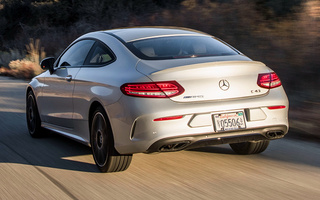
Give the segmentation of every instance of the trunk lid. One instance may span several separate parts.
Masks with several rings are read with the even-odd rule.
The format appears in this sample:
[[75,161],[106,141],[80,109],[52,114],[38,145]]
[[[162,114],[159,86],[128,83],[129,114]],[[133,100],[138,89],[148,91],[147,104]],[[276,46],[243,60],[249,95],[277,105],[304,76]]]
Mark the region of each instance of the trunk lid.
[[189,64],[191,63],[187,61],[192,59],[178,59],[176,60],[146,61],[144,60],[139,62],[136,69],[147,76],[153,81],[177,81],[185,90],[184,94],[170,98],[172,100],[178,102],[186,102],[213,101],[242,98],[249,98],[261,95],[268,94],[269,89],[262,88],[257,85],[258,73],[267,73],[271,71],[270,69],[260,62],[251,61],[248,59],[233,61],[219,61]]

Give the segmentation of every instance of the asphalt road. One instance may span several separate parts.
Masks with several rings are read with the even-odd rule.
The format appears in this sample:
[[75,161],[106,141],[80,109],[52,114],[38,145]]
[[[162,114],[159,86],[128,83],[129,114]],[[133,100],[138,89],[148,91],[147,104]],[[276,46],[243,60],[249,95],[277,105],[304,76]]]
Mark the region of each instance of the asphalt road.
[[100,173],[96,168],[89,148],[56,134],[49,134],[45,137],[40,139],[32,139],[28,134],[25,119],[25,93],[26,81],[16,80],[5,77],[0,77],[0,199],[184,199],[305,199],[320,199],[320,143],[316,142],[288,137],[271,142],[269,147],[263,154],[244,156],[234,154],[228,145],[216,146],[181,152],[156,154],[135,154],[128,170],[124,172],[107,174]]

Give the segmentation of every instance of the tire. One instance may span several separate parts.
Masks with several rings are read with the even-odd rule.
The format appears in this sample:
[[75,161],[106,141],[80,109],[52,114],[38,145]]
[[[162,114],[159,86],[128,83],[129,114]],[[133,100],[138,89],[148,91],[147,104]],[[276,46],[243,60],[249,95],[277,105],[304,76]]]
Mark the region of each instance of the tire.
[[269,140],[263,140],[265,141],[252,142],[248,142],[238,143],[230,144],[231,147],[235,153],[244,155],[253,154],[258,154],[264,151],[265,151],[269,144]]
[[34,95],[32,91],[29,91],[27,97],[26,102],[26,115],[28,130],[31,137],[36,138],[41,137],[42,135],[41,121],[38,110]]
[[98,107],[95,111],[91,120],[91,147],[93,156],[96,164],[98,168],[101,172],[117,172],[126,170],[129,166],[131,162],[132,158],[132,154],[126,155],[121,155],[115,150],[113,136],[109,122],[104,111],[102,107]]

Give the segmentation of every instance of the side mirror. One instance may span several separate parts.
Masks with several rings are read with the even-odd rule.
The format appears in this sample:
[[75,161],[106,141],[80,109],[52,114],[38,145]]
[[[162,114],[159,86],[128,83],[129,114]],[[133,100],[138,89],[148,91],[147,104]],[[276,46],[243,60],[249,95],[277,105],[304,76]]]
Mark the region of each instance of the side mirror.
[[50,57],[43,59],[40,63],[41,68],[45,70],[49,70],[49,71],[51,75],[54,71],[54,66],[55,58],[53,57]]

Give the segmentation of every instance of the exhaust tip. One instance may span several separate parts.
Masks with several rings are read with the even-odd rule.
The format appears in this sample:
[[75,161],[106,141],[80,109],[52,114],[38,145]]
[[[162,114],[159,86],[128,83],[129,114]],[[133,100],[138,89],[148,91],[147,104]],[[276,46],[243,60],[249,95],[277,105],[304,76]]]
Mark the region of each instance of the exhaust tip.
[[190,141],[184,141],[182,142],[181,142],[169,144],[164,145],[159,148],[159,152],[169,152],[182,150],[187,147],[190,143]]
[[282,131],[267,131],[269,132],[265,132],[267,133],[265,134],[268,139],[278,139],[284,137],[284,132]]

